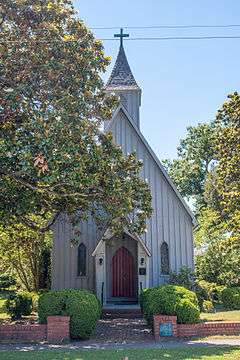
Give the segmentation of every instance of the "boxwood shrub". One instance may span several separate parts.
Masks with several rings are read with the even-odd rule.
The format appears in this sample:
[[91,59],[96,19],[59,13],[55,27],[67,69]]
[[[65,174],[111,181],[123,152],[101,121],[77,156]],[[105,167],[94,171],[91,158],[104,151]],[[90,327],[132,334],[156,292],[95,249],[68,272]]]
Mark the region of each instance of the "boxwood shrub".
[[222,292],[222,301],[225,308],[235,310],[240,310],[240,287],[228,287],[230,288],[225,288]]
[[85,290],[67,289],[63,290],[50,291],[41,295],[38,301],[38,315],[40,323],[47,323],[47,316],[54,315],[70,315],[70,334],[72,338],[76,338],[85,339],[89,338],[92,333],[95,329],[98,318],[99,319],[101,312],[101,307],[99,302],[95,295]]
[[197,297],[195,293],[183,287],[174,285],[165,285],[156,287],[143,290],[140,296],[140,302],[142,309],[143,314],[146,319],[150,323],[152,323],[153,315],[157,314],[170,315],[177,315],[179,323],[193,323],[198,321],[200,316],[200,310],[198,305],[198,301]]

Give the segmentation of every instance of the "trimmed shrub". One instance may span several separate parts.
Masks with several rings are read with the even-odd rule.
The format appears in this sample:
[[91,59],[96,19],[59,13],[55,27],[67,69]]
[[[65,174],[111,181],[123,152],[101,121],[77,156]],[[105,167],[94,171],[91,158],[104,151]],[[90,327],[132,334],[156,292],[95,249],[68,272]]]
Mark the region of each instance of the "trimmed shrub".
[[10,294],[8,299],[7,299],[4,307],[5,307],[6,312],[10,315],[13,320],[21,319],[22,316],[27,316],[31,314],[32,310],[32,298],[30,293],[26,292],[21,292],[14,294]]
[[184,298],[179,301],[178,301],[175,308],[175,314],[177,315],[177,319],[178,323],[184,324],[189,323],[196,323],[199,319],[200,315],[200,311],[199,307],[186,298],[184,300]]
[[101,313],[101,305],[95,295],[85,290],[65,289],[67,290],[50,291],[41,295],[38,302],[38,315],[40,323],[47,323],[47,316],[54,315],[70,315],[70,334],[72,338],[88,339],[95,329],[97,321],[100,317]]
[[170,272],[169,277],[169,284],[177,285],[182,286],[190,290],[193,290],[195,282],[195,275],[192,269],[186,266],[184,266],[180,268],[179,272],[173,272],[175,271]]
[[240,310],[240,287],[228,287],[230,288],[225,288],[222,292],[222,301],[225,308],[235,310]]
[[4,290],[10,288],[8,287],[14,286],[16,285],[16,281],[13,277],[9,275],[3,274],[4,275],[0,275],[0,290]]
[[208,300],[204,300],[202,306],[203,311],[207,313],[211,312],[215,309],[214,308],[212,301]]
[[[142,307],[144,316],[149,323],[152,323],[153,315],[157,314],[170,315],[174,315],[178,316],[177,310],[177,306],[181,301],[181,305],[179,305],[179,311],[181,312],[179,321],[182,321],[182,319],[186,319],[188,322],[193,320],[196,321],[199,319],[200,312],[199,310],[197,297],[195,293],[183,287],[174,285],[164,285],[162,286],[156,287],[148,289],[142,292],[141,297]],[[182,315],[184,306],[188,309],[186,310],[191,313],[191,308],[193,314],[188,316]],[[181,300],[186,300],[184,299],[188,300],[188,303],[182,303]],[[193,305],[192,308],[189,303]]]

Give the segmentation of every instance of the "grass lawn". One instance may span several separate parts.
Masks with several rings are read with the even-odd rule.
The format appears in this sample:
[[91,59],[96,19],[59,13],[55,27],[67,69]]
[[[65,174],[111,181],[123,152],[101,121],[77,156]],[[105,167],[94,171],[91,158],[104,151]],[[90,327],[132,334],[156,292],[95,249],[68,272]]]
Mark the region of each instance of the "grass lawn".
[[0,352],[0,359],[3,360],[32,360],[30,359],[39,360],[59,360],[57,359],[66,360],[121,360],[128,356],[128,360],[240,360],[240,350],[232,347],[190,347],[190,346],[185,349],[171,349],[167,350],[161,349],[157,349],[119,350],[99,350],[59,351],[51,350],[29,351],[30,352],[22,351],[4,351]]
[[201,320],[206,321],[240,321],[240,310],[230,311],[226,311],[218,311],[215,313],[201,313]]

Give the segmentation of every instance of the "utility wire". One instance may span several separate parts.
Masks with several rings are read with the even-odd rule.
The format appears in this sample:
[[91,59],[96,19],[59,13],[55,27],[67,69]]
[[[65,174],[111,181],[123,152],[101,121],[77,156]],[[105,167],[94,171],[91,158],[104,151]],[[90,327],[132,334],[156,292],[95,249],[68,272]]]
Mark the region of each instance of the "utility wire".
[[[204,36],[174,37],[143,37],[127,38],[123,41],[158,41],[179,40],[201,40],[222,39],[240,39],[240,35],[236,36]],[[119,41],[119,39],[115,38],[97,38],[97,40],[106,41]],[[0,40],[0,43],[17,43],[21,41],[15,40]],[[38,41],[37,42],[44,43],[48,43],[51,41],[46,40],[34,39]],[[80,40],[67,40],[65,42],[77,42]],[[57,41],[59,40],[54,40]]]
[[178,29],[185,28],[189,29],[194,28],[229,28],[240,27],[240,24],[227,24],[225,25],[167,25],[147,26],[129,26],[109,27],[91,27],[92,30],[113,30],[121,28],[126,29]]
[[[142,40],[144,41],[151,40],[149,41],[156,40],[200,40],[219,39],[240,39],[240,35],[238,36],[188,36],[190,37],[186,36],[180,37],[181,36],[171,37],[139,37],[125,38],[124,41],[132,41],[136,40],[138,41]],[[98,40],[107,41],[119,41],[119,39],[113,38],[102,38]]]

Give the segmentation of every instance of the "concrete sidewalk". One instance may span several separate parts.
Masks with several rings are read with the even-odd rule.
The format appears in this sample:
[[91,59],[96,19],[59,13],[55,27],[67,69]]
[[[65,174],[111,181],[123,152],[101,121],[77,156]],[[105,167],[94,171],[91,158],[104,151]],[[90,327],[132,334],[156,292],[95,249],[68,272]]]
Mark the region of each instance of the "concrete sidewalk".
[[239,346],[240,349],[240,337],[220,337],[216,338],[199,339],[185,340],[162,340],[158,342],[153,341],[139,342],[118,343],[106,342],[101,343],[96,341],[89,340],[85,341],[75,341],[68,344],[62,344],[56,345],[44,343],[36,344],[0,344],[0,351],[18,350],[19,351],[62,350],[73,350],[84,349],[88,350],[93,349],[112,349],[116,350],[125,349],[167,349],[176,348],[197,347],[210,347]]

